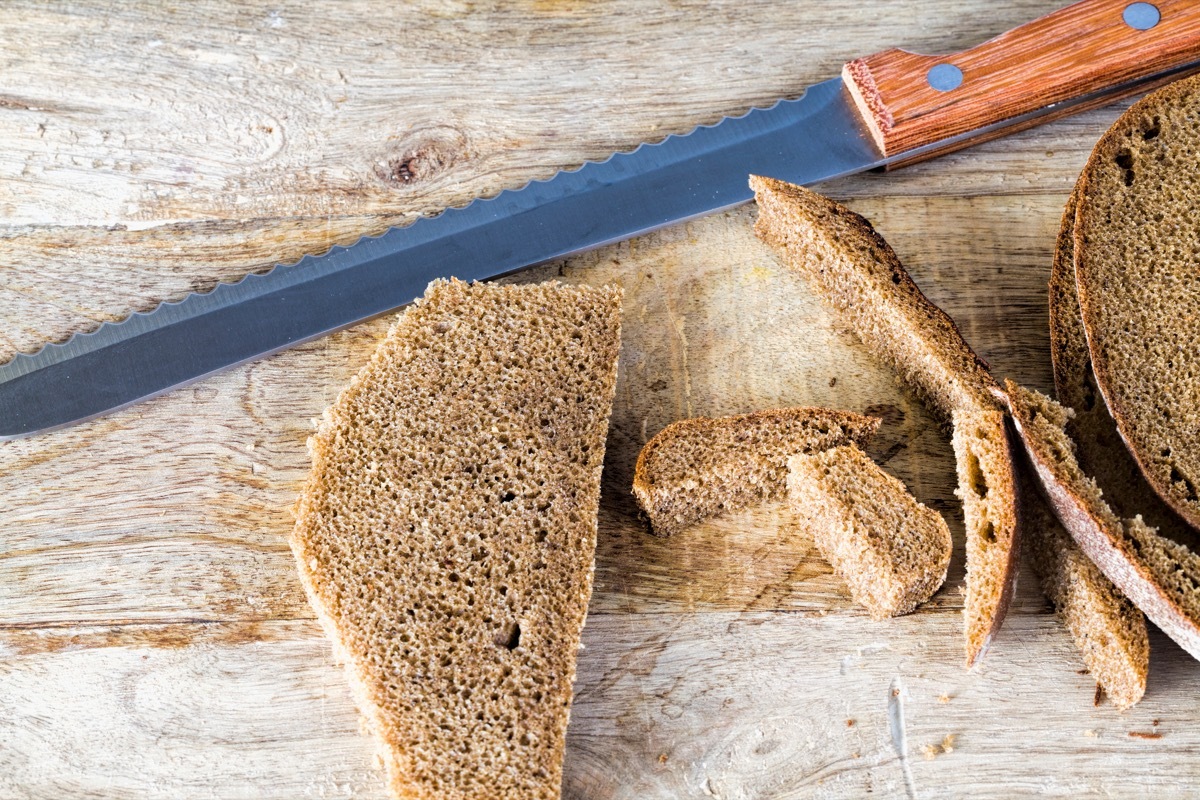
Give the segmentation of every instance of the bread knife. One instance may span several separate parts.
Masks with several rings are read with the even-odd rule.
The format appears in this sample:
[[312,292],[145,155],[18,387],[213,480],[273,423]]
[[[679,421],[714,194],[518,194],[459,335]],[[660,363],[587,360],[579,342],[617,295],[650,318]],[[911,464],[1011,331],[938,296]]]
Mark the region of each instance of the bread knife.
[[745,203],[753,197],[746,180],[752,172],[806,185],[875,168],[900,166],[1106,102],[1200,68],[1200,4],[1190,0],[1158,0],[1154,3],[1082,0],[965,51],[933,57],[892,49],[847,63],[840,76],[809,87],[799,99],[787,100],[566,171],[356,242],[187,297],[15,358],[0,367],[0,440],[48,431],[105,414],[212,374],[388,312],[413,301],[434,278],[489,279]]

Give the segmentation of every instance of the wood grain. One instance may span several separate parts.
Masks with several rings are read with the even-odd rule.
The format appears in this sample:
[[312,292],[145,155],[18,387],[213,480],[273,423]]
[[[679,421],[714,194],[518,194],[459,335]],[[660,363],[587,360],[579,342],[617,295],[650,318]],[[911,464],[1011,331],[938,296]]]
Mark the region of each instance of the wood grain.
[[[1155,0],[1161,21],[1147,30],[1135,29],[1122,20],[1128,0],[1082,0],[1003,34],[974,48],[944,55],[923,55],[896,48],[847,62],[842,76],[880,151],[890,156],[989,126],[1023,125],[1022,116],[1096,94],[1112,98],[1129,92],[1117,88],[1200,63],[1200,9],[1186,0]],[[937,65],[951,65],[961,71],[961,85],[948,89],[934,88],[927,75]],[[1092,107],[1102,99],[1080,107]]]
[[[932,421],[752,236],[753,208],[741,208],[530,271],[512,280],[618,281],[625,289],[624,349],[605,473],[596,582],[569,736],[565,796],[575,798],[955,796],[1187,794],[1196,781],[1197,664],[1156,633],[1147,699],[1128,714],[1092,704],[1093,686],[1061,625],[1025,579],[1001,637],[980,670],[961,670],[961,527],[948,440]],[[782,96],[830,75],[852,57],[898,44],[935,52],[965,48],[1052,10],[1054,2],[883,1],[865,16],[854,3],[522,2],[46,6],[16,3],[0,17],[0,278],[0,358],[360,234]],[[309,465],[304,443],[315,419],[368,357],[388,323],[378,319],[79,427],[0,447],[0,798],[121,797],[384,797],[384,784],[344,683],[298,586],[286,544],[290,506]],[[765,507],[698,526],[664,542],[645,533],[629,498],[629,476],[640,444],[671,421],[688,415],[731,413],[794,402],[879,412],[887,421],[872,454],[950,520],[957,548],[946,587],[915,616],[876,625],[859,612],[782,508]],[[874,221],[932,299],[944,307],[1000,375],[1051,390],[1045,287],[1060,210],[1092,145],[1121,109],[1112,106],[887,175],[857,175],[822,187]],[[898,678],[905,704],[904,764],[896,748],[890,692]]]

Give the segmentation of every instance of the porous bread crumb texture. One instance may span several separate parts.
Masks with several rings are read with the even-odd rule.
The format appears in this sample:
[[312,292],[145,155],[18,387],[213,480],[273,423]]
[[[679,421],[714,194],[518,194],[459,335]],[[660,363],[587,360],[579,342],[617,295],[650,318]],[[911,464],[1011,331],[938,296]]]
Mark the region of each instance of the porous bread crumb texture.
[[1080,313],[1074,268],[1074,228],[1077,206],[1078,185],[1065,207],[1058,235],[1049,287],[1049,307],[1052,359],[1057,400],[1074,411],[1066,426],[1067,435],[1077,444],[1076,454],[1080,468],[1103,489],[1105,500],[1119,517],[1126,518],[1141,515],[1147,524],[1172,540],[1194,546],[1200,539],[1193,528],[1158,497],[1127,450],[1095,380],[1085,331]]
[[1046,396],[1008,381],[1005,386],[1008,403],[1043,491],[1060,521],[1094,565],[1150,619],[1187,651],[1200,660],[1200,559],[1186,547],[1159,535],[1138,517],[1122,520],[1113,513],[1095,482],[1080,469],[1075,457],[1075,446],[1064,429],[1072,412]]
[[633,492],[656,534],[665,537],[707,518],[782,495],[787,480],[787,459],[794,454],[813,452],[849,442],[866,443],[877,430],[882,420],[845,411],[801,407],[762,411],[718,418],[696,418],[674,422],[655,435],[641,450],[635,469]]
[[899,480],[888,474],[853,443],[814,453],[792,456],[788,461],[788,495],[791,506],[812,533],[818,549],[849,588],[851,596],[877,620],[908,613],[933,596],[945,580],[952,549],[951,534],[942,516],[917,501]]
[[1021,525],[1012,444],[1007,429],[1005,412],[991,408],[979,409],[968,406],[956,410],[953,417],[952,445],[955,455],[958,482],[955,493],[963,504],[966,533],[966,581],[968,589],[963,610],[969,664],[981,658],[986,652],[998,630],[997,609],[1007,609],[1015,589]]
[[399,318],[366,367],[340,395],[309,442],[314,466],[297,505],[297,522],[290,540],[309,599],[349,673],[356,700],[382,745],[391,791],[399,798],[559,798],[563,751],[577,651],[591,588],[602,462],[615,385],[621,290],[558,286],[499,286],[438,281]]
[[863,217],[825,197],[804,188],[769,178],[750,176],[760,212],[754,229],[760,238],[785,252],[788,267],[805,277],[822,298],[855,332],[859,338],[948,423],[956,407],[997,407],[992,391],[996,385],[984,362],[966,344],[952,319],[927,299],[912,280],[889,245]]
[[1149,665],[1149,643],[1144,615],[1100,571],[1082,551],[1062,526],[1036,488],[1030,465],[1018,462],[1019,494],[1026,519],[1022,547],[1044,593],[1063,620],[1090,673],[1117,708],[1126,709],[1138,702],[1144,694]]
[[833,201],[801,187],[769,178],[750,176],[760,213],[754,229],[760,238],[782,251],[787,267],[806,278],[822,300],[840,316],[876,356],[891,366],[899,378],[955,429],[955,447],[967,534],[967,599],[964,610],[967,665],[975,664],[1001,625],[1016,580],[1019,521],[1012,464],[1003,462],[1008,449],[994,381],[983,361],[968,347],[952,320],[923,295],[886,242],[865,219]]
[[1073,241],[1076,281],[1096,380],[1123,437],[1148,480],[1161,497],[1193,526],[1200,527],[1200,348],[1200,280],[1196,280],[1200,245],[1200,121],[1200,75],[1178,81],[1148,95],[1123,114],[1099,141],[1081,175]]

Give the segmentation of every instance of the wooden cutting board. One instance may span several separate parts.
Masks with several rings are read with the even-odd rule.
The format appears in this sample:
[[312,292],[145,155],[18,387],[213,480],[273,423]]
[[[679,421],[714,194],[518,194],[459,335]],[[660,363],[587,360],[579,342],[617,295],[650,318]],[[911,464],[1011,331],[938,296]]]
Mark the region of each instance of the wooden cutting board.
[[[516,279],[622,284],[626,295],[621,372],[606,461],[596,581],[567,744],[567,798],[970,797],[1184,795],[1200,776],[1200,667],[1157,631],[1145,701],[1124,715],[1101,701],[1068,636],[1025,570],[1008,622],[983,665],[965,672],[961,634],[962,528],[947,437],[752,235],[749,206],[531,271]],[[10,3],[0,19],[0,358],[361,235],[786,95],[836,72],[843,60],[897,45],[932,53],[968,47],[1058,6],[1038,0],[891,2],[720,0],[711,3],[556,0],[421,3],[131,3],[92,8]],[[385,797],[384,783],[346,688],[292,570],[289,509],[308,467],[305,441],[315,419],[367,358],[389,324],[385,318],[226,373],[94,422],[0,447],[0,797]],[[628,492],[638,448],[671,420],[795,404],[828,405],[879,414],[887,421],[872,454],[950,520],[958,544],[946,587],[914,616],[877,624],[852,605],[807,536],[770,507],[744,512],[662,541],[646,535]],[[857,176],[821,187],[875,221],[932,299],[948,311],[998,374],[1050,390],[1045,284],[1061,208],[1089,150],[1124,105],[1091,112],[895,173]]]

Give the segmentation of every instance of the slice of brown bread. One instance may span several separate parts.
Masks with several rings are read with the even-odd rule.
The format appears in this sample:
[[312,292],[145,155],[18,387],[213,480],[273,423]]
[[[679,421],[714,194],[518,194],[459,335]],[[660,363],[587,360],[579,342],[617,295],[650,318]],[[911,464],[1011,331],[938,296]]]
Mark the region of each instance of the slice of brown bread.
[[1037,488],[1027,457],[1018,465],[1019,491],[1025,517],[1022,548],[1039,581],[1042,591],[1051,602],[1071,634],[1089,672],[1117,707],[1125,710],[1138,702],[1144,694],[1149,665],[1149,643],[1144,615],[1100,571],[1082,551],[1059,522]]
[[1194,657],[1200,659],[1200,559],[1187,548],[1159,535],[1138,517],[1121,521],[1110,509],[1094,481],[1081,471],[1076,461],[1074,444],[1064,430],[1072,412],[1045,396],[1007,381],[1004,394],[1040,485],[1060,521],[1090,560],[1150,619]]
[[751,176],[750,183],[756,194],[759,214],[755,229],[759,237],[783,251],[786,265],[806,278],[827,305],[833,308],[867,346],[886,363],[948,423],[955,409],[966,407],[998,408],[991,391],[996,385],[985,363],[966,344],[952,319],[927,299],[912,280],[889,245],[864,218],[832,200],[807,189],[770,178]]
[[337,399],[310,441],[313,468],[296,506],[297,522],[290,541],[307,595],[348,674],[357,703],[379,740],[392,794],[401,798],[559,798],[565,737],[581,631],[591,590],[601,472],[619,348],[620,290],[547,285],[501,286],[438,281],[398,319],[367,365]]
[[1004,412],[995,408],[980,408],[969,405],[955,410],[952,419],[952,444],[955,455],[957,478],[956,495],[963,504],[966,535],[966,591],[964,610],[968,666],[984,655],[999,629],[1013,594],[1018,571],[1019,543],[1025,527],[1021,514],[1015,467],[1015,441],[1010,436]]
[[1074,270],[1074,227],[1077,205],[1078,186],[1067,203],[1058,234],[1049,287],[1049,307],[1052,357],[1056,393],[1059,402],[1075,411],[1067,424],[1067,433],[1077,446],[1076,454],[1080,468],[1101,486],[1106,501],[1118,517],[1127,518],[1140,514],[1146,523],[1175,541],[1193,544],[1198,540],[1194,530],[1158,497],[1127,450],[1096,383],[1079,305]]
[[983,361],[966,345],[952,320],[922,294],[887,244],[863,217],[814,192],[773,179],[754,176],[750,180],[760,212],[755,230],[762,239],[782,250],[786,266],[805,277],[825,302],[837,312],[867,346],[955,429],[954,441],[967,533],[967,596],[964,610],[967,663],[972,664],[981,656],[1000,627],[1013,592],[1017,571],[1020,523],[1010,441],[1000,406],[993,394],[996,385]]
[[882,420],[843,411],[818,408],[786,408],[718,418],[695,418],[674,422],[655,435],[641,450],[635,468],[633,491],[655,534],[665,537],[704,519],[781,495],[786,485],[788,457],[797,453],[817,451],[849,442],[866,443],[877,430]]
[[908,613],[934,595],[945,579],[952,551],[951,534],[942,516],[915,500],[901,481],[885,472],[853,443],[819,452],[792,456],[788,461],[787,483],[790,503],[801,521],[812,531],[818,549],[849,588],[852,597],[877,620]]
[[1073,241],[1076,283],[1096,382],[1124,440],[1153,489],[1191,525],[1200,527],[1200,332],[1200,281],[1196,280],[1196,262],[1200,247],[1200,161],[1196,158],[1200,145],[1200,76],[1190,76],[1151,93],[1126,111],[1100,140],[1081,174]]

